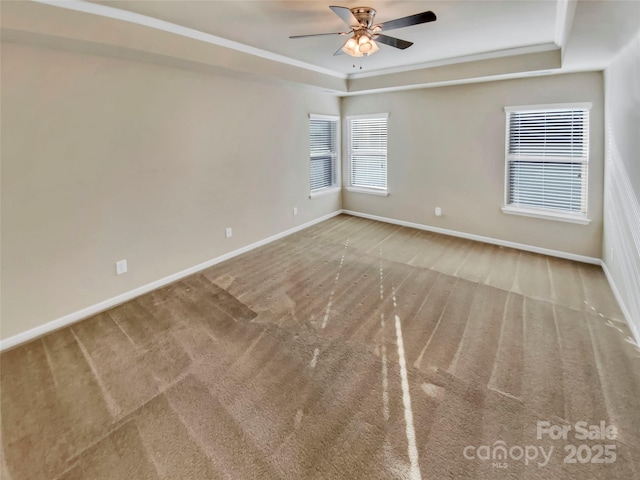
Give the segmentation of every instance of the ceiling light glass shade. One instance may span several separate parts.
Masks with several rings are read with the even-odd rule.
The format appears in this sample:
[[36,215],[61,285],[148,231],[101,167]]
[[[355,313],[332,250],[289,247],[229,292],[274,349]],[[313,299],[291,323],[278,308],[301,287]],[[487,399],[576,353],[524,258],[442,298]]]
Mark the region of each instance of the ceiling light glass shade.
[[366,42],[360,45],[359,46],[359,50],[364,54],[369,54],[372,48],[372,44],[370,42]]
[[364,34],[350,38],[342,48],[343,52],[353,57],[358,57],[367,56],[372,54],[379,50],[378,46],[368,35]]
[[365,44],[370,42],[370,38],[368,35],[364,34],[358,38],[358,44],[361,45]]
[[343,52],[353,57],[362,57],[363,55],[359,48],[358,44],[358,40],[354,37],[350,38],[343,47]]

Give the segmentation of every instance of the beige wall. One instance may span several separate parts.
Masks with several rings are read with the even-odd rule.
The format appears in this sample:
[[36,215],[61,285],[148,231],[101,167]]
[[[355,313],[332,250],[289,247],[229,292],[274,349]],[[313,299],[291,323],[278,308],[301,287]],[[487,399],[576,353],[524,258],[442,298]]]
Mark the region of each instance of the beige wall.
[[606,128],[605,204],[604,227],[604,245],[602,257],[616,289],[637,341],[640,342],[640,32],[605,70]]
[[620,53],[605,71],[605,92],[607,112],[607,130],[611,135],[610,139],[612,143],[607,145],[607,148],[616,148],[616,153],[623,165],[635,195],[636,199],[640,199],[640,33]]
[[[3,42],[2,49],[2,272],[2,339],[20,333],[339,209],[340,193],[310,200],[308,196],[308,113],[338,114],[339,98],[307,91],[142,63]],[[114,263],[127,258],[130,273],[116,277]],[[233,237],[226,240],[223,229],[233,227]],[[299,216],[292,216],[292,207],[298,206]]]
[[[603,82],[601,73],[585,73],[530,78],[349,97],[342,101],[343,116],[389,112],[388,183],[390,195],[385,197],[349,192],[343,192],[343,209],[406,221],[586,256],[600,258],[602,245],[603,121]],[[591,125],[588,215],[592,222],[587,226],[550,220],[503,214],[501,210],[504,198],[505,145],[505,106],[530,105],[569,102],[592,102]],[[436,217],[433,210],[437,206],[442,207],[443,217]]]
[[[5,339],[319,217],[341,208],[598,258],[602,250],[603,116],[602,74],[597,73],[565,75],[350,97],[342,99],[310,91],[146,63],[3,42],[2,48],[2,335]],[[504,105],[593,101],[589,215],[593,222],[587,226],[503,214],[504,148]],[[343,192],[323,197],[308,199],[308,113],[338,114],[389,113],[389,198]],[[114,262],[127,258],[130,272],[116,277]],[[223,229],[233,226],[234,236],[226,240]],[[444,217],[434,217],[433,207],[441,206]],[[292,216],[292,207],[298,206],[299,216]]]

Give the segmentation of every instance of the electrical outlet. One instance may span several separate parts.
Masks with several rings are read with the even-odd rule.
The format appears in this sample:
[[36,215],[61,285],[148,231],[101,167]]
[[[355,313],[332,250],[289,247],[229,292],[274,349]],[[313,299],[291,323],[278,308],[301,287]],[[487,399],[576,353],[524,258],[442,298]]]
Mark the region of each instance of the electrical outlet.
[[297,207],[293,207],[293,215],[296,216],[298,215],[298,209]]
[[435,207],[435,214],[436,216],[440,216],[442,215],[442,211],[440,207]]
[[123,274],[127,272],[127,261],[125,260],[121,260],[117,262],[116,263],[116,274],[119,275]]
[[227,227],[225,233],[225,234],[227,238],[232,237],[232,229],[231,227]]

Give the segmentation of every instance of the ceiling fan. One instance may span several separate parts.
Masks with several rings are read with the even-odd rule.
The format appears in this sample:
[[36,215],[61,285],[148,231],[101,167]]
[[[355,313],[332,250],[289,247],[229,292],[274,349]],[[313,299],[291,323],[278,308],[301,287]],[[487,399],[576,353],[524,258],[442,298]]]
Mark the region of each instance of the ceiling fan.
[[344,36],[353,34],[340,49],[333,54],[340,55],[344,53],[354,57],[369,56],[380,49],[375,41],[403,50],[409,47],[414,43],[408,41],[385,35],[380,32],[415,25],[435,21],[437,16],[431,11],[420,13],[374,25],[373,21],[377,11],[370,7],[359,7],[351,8],[336,6],[328,7],[345,22],[352,29],[347,32],[339,32],[290,36],[291,39],[330,35],[340,35]]

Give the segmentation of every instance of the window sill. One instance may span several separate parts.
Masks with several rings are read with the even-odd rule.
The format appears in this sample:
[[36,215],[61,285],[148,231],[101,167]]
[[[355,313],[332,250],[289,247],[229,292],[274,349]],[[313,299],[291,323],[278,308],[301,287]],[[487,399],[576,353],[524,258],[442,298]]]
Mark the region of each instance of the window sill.
[[389,194],[388,190],[370,188],[358,187],[346,187],[346,190],[350,192],[367,194],[381,196],[388,196]]
[[528,209],[506,206],[502,208],[502,212],[507,214],[527,216],[529,217],[553,220],[586,225],[590,224],[591,220],[585,217],[544,211],[533,209]]
[[333,187],[328,187],[314,191],[313,191],[309,194],[309,198],[313,198],[320,197],[331,194],[336,193],[341,191],[341,188],[338,186],[331,186]]

